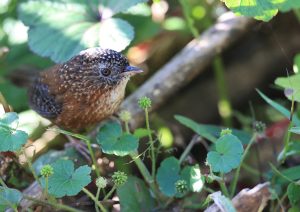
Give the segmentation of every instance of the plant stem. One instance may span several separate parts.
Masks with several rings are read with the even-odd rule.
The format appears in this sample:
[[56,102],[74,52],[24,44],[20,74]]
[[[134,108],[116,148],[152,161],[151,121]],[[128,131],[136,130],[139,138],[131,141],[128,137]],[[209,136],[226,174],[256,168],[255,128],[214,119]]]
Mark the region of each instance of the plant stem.
[[33,176],[37,182],[38,182],[41,187],[42,187],[40,180],[35,172],[35,170],[34,170],[32,165],[31,158],[27,157],[27,155],[24,149],[23,148],[23,152],[28,164],[28,166],[33,175]]
[[38,199],[32,197],[24,194],[23,195],[24,198],[39,204],[41,205],[48,206],[52,206],[53,208],[60,209],[65,211],[74,212],[83,212],[80,210],[78,210],[69,206],[57,203],[54,203],[50,201],[45,201]]
[[45,198],[49,199],[48,198],[48,177],[45,178],[45,183],[44,194]]
[[94,202],[101,210],[103,212],[107,212],[107,211],[104,207],[92,193],[85,188],[83,188],[82,191],[88,195]]
[[230,189],[231,193],[230,191],[230,197],[232,198],[235,193],[236,188],[240,172],[240,171],[242,164],[246,157],[249,151],[249,150],[256,139],[257,135],[258,134],[254,133],[247,146],[245,150],[243,155],[242,156],[242,160],[241,158],[240,164],[237,169],[235,173],[235,175],[232,183]]
[[255,169],[244,163],[242,165],[243,170],[244,169],[255,176],[260,177],[260,172],[259,172]]
[[222,180],[218,181],[219,184],[222,192],[226,197],[229,197],[229,193],[227,188],[225,184],[224,174],[222,172],[221,175]]
[[299,24],[300,22],[300,9],[295,9],[293,10],[295,15],[297,17]]
[[103,200],[105,201],[106,200],[109,198],[110,198],[110,197],[116,189],[117,188],[115,184],[112,188],[107,194],[104,198]]
[[190,30],[194,37],[194,38],[198,38],[199,34],[198,30],[197,29],[194,25],[194,19],[190,16],[190,12],[188,11],[191,11],[189,3],[185,0],[179,0],[180,5],[181,4],[183,11],[184,16],[187,22],[187,24]]
[[213,62],[214,75],[215,75],[217,86],[219,98],[218,105],[218,110],[221,117],[225,126],[230,127],[232,126],[232,107],[229,99],[228,92],[226,84],[226,82],[224,74],[225,72],[222,59],[220,56],[216,56]]
[[88,139],[84,139],[86,143],[92,159],[93,164],[95,168],[95,171],[98,178],[100,176],[100,172],[98,167],[97,164],[94,154],[92,149],[90,140]]
[[125,129],[128,134],[130,133],[129,126],[129,125],[128,121],[125,121]]
[[148,110],[146,107],[145,111],[146,127],[148,131],[148,135],[150,144],[151,157],[152,165],[152,178],[154,181],[155,177],[156,161],[155,154],[154,143],[151,130],[150,128],[149,119],[149,115]]
[[156,186],[154,180],[151,176],[148,170],[142,161],[138,156],[136,153],[131,153],[130,155],[132,159],[136,164],[138,168],[146,182],[149,186],[151,190],[155,196],[157,200],[161,200],[164,199],[161,195]]
[[3,187],[8,188],[4,181],[3,180],[1,176],[0,178],[0,183],[2,186]]
[[183,153],[181,155],[179,160],[179,164],[181,164],[190,152],[192,148],[199,140],[199,136],[197,135],[195,135],[192,139],[188,145],[185,149]]
[[[99,199],[99,195],[100,195],[101,188],[98,188],[97,190],[96,197],[97,201]],[[100,212],[99,209],[99,208],[95,203],[95,208],[96,212]]]

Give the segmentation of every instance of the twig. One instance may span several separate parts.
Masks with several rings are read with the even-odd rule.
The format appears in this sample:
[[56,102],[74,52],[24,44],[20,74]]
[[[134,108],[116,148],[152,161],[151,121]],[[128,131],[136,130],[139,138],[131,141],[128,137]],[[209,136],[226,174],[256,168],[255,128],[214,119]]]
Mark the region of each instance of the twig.
[[227,12],[219,18],[216,24],[202,34],[201,34],[200,38],[192,40],[189,44],[178,53],[175,57],[159,70],[145,83],[134,93],[125,100],[121,106],[121,110],[127,110],[131,113],[133,118],[130,123],[131,127],[134,128],[141,125],[144,121],[143,110],[140,109],[136,103],[141,97],[146,96],[152,99],[152,104],[149,112],[155,110],[165,102],[176,92],[187,84],[204,70],[212,62],[216,55],[218,55],[235,42],[245,33],[249,30],[254,21],[241,16],[237,17],[232,12]]

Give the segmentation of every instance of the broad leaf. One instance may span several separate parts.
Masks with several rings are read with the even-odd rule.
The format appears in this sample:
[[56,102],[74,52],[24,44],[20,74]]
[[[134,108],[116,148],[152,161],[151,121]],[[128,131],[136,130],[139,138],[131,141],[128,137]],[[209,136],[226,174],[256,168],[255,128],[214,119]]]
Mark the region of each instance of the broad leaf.
[[283,88],[288,91],[290,91],[287,93],[286,91],[286,97],[291,100],[294,98],[294,101],[300,102],[300,74],[296,74],[291,76],[285,77],[279,77],[275,80],[275,84]]
[[127,182],[122,186],[117,188],[117,194],[120,200],[121,210],[125,212],[138,211],[143,211],[147,212],[148,211],[150,212],[155,206],[155,201],[152,197],[147,187],[144,182],[138,178],[131,176],[129,176]]
[[178,160],[174,157],[169,157],[167,158],[161,162],[160,166],[157,171],[157,174],[156,179],[159,186],[159,188],[162,192],[163,194],[169,197],[175,196],[177,192],[175,186],[175,184],[180,178],[179,174],[180,170],[180,165]]
[[103,151],[104,152],[108,154],[113,154],[119,156],[124,156],[136,151],[138,147],[138,139],[136,136],[122,132],[122,129],[120,124],[116,122],[108,122],[102,127],[98,133],[97,137],[97,141]]
[[29,46],[34,52],[44,57],[49,57],[54,61],[58,63],[65,62],[73,56],[77,54],[82,50],[91,47],[95,47],[99,46],[103,48],[108,48],[120,51],[126,48],[134,37],[133,27],[125,21],[117,18],[104,18],[103,15],[109,17],[123,9],[127,9],[128,7],[144,1],[142,0],[131,1],[130,5],[127,1],[107,1],[101,5],[105,5],[103,9],[104,14],[100,14],[101,10],[98,10],[99,3],[95,0],[91,1],[67,0],[63,1],[59,0],[38,0],[36,1],[30,1],[20,4],[19,11],[19,18],[23,21],[25,25],[29,26]]
[[207,161],[210,166],[211,166],[212,170],[212,171],[217,172],[227,173],[231,171],[233,169],[238,167],[241,161],[242,156],[243,152],[243,147],[240,141],[236,136],[229,134],[228,134],[219,138],[216,143],[216,151],[210,151],[207,156]]
[[235,14],[251,17],[253,17],[259,20],[268,21],[274,17],[277,14],[278,10],[272,2],[273,1],[267,0],[223,0],[228,8],[230,8]]
[[[91,168],[86,165],[85,166],[81,166],[75,170],[74,169],[74,165],[72,161],[68,160],[60,160],[52,164],[54,170],[54,174],[53,175],[49,177],[49,193],[57,197],[69,196],[73,196],[77,194],[86,186],[91,182],[90,171],[91,173]],[[45,186],[45,183],[43,178],[42,184]]]
[[18,151],[22,146],[24,144],[27,142],[28,136],[24,131],[18,130],[16,129],[18,125],[18,117],[16,113],[5,113],[0,119],[0,138],[1,136],[0,145],[0,152],[3,151]]
[[[280,170],[281,174],[285,176],[291,180],[296,181],[294,180],[299,180],[300,178],[300,166],[296,166],[282,170]],[[284,178],[279,175],[276,176],[276,181],[278,182],[275,182],[279,184],[283,184],[287,182],[288,182],[287,179]]]
[[22,198],[22,193],[19,191],[15,189],[7,188],[0,186],[0,211],[6,211],[6,209],[12,208],[16,209],[18,205]]
[[232,10],[234,12],[239,15],[242,15],[252,17],[259,20],[268,21],[274,17],[277,14],[278,10],[284,12],[288,11],[292,9],[300,8],[300,3],[299,1],[291,0],[279,0],[281,1],[273,0],[221,0],[225,2],[226,6]]
[[290,183],[287,189],[288,197],[292,205],[297,205],[300,201],[300,185],[299,185],[295,183]]
[[298,74],[299,72],[300,74],[300,54],[297,54],[294,58],[294,64],[293,68],[294,72]]
[[127,10],[131,7],[139,3],[146,2],[149,0],[121,0],[123,1],[117,0],[104,0],[101,2],[100,11],[101,9],[102,18],[107,19],[105,18],[109,18],[116,14],[121,12],[125,12]]
[[187,183],[189,187],[189,189],[193,192],[199,192],[202,190],[204,183],[204,181],[203,181],[200,169],[198,165],[194,165],[196,166],[188,166],[184,167],[182,171],[181,170],[181,175],[182,179],[184,179]]
[[[134,131],[134,136],[138,137],[136,138],[141,138],[145,137],[149,135],[149,131],[147,129],[143,128],[139,128]],[[152,133],[151,131],[150,133]]]

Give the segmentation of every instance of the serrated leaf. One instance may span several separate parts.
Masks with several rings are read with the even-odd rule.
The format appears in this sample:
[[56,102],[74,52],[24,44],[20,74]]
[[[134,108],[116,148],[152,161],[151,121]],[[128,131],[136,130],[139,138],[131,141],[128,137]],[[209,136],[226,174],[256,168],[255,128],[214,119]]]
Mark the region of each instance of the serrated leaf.
[[179,173],[180,169],[180,165],[178,160],[174,157],[169,157],[167,158],[161,162],[160,166],[157,171],[157,174],[156,179],[159,186],[159,188],[162,192],[163,194],[169,197],[175,196],[177,192],[175,187],[175,183],[180,179]]
[[[290,118],[290,111],[282,106],[271,99],[269,98],[261,92],[258,90],[256,90],[261,97],[271,106],[279,112],[284,116],[287,118]],[[300,126],[300,121],[296,114],[294,114],[293,117],[292,121],[296,126]]]
[[[49,193],[57,197],[69,196],[73,196],[77,194],[86,186],[91,182],[90,171],[91,173],[91,168],[86,165],[85,166],[81,166],[75,170],[74,169],[74,164],[72,161],[68,160],[60,160],[52,164],[54,170],[54,174],[53,175],[49,177]],[[45,185],[44,180],[43,178],[42,182],[43,188]]]
[[231,201],[231,200],[226,197],[222,195],[220,191],[213,193],[208,196],[212,199],[213,199],[213,200],[218,207],[218,208],[220,211],[229,212],[234,212],[236,211]]
[[207,156],[207,161],[210,166],[211,166],[212,170],[212,171],[217,172],[227,173],[231,171],[233,169],[238,167],[241,161],[242,156],[243,152],[243,147],[240,141],[236,136],[229,134],[228,134],[219,138],[216,143],[216,151],[210,151]]
[[187,183],[189,187],[189,189],[193,192],[200,192],[202,189],[204,184],[199,166],[197,165],[193,166],[188,166],[184,167],[182,171],[181,170],[181,175],[182,179],[184,179]]
[[300,74],[296,74],[291,76],[285,77],[279,77],[275,80],[275,84],[287,90],[287,89],[291,91],[291,94],[287,95],[286,93],[286,97],[291,100],[294,98],[294,101],[300,102]]
[[138,211],[143,211],[147,212],[148,211],[150,212],[155,206],[155,201],[152,197],[147,187],[144,182],[138,178],[131,176],[129,176],[127,181],[126,182],[123,186],[117,188],[117,194],[120,200],[121,210],[125,212]]
[[[186,117],[179,115],[174,115],[175,119],[185,126],[191,129],[196,133],[201,136],[212,142],[216,142],[216,141],[220,135],[220,131],[221,132],[223,128],[219,126],[211,125],[199,124],[192,120]],[[235,135],[241,140],[243,144],[248,144],[251,138],[251,135],[243,131],[242,131],[234,129],[233,128],[232,133]]]
[[101,3],[100,9],[102,14],[102,18],[106,19],[111,17],[116,14],[120,12],[124,12],[130,8],[131,7],[139,3],[143,3],[149,1],[147,0],[121,0],[123,1],[117,0],[103,0]]
[[124,156],[136,151],[138,147],[138,138],[133,135],[125,133],[122,132],[122,129],[120,124],[116,122],[108,122],[102,127],[101,128],[98,133],[96,138],[98,143],[101,147],[102,151],[108,154],[113,154],[119,156]]
[[12,207],[16,209],[18,205],[22,198],[22,193],[19,191],[15,189],[7,188],[0,186],[0,211],[4,211],[7,209],[12,208]]
[[[47,0],[38,0],[36,1],[30,1],[20,4],[19,9],[19,18],[23,21],[25,25],[29,26],[29,47],[36,53],[45,57],[49,57],[54,61],[58,63],[65,62],[73,56],[77,54],[82,50],[87,48],[99,46],[103,48],[108,48],[120,51],[126,48],[134,37],[133,27],[125,21],[117,18],[107,18],[109,19],[100,18],[102,14],[99,14],[97,1],[85,1],[71,0],[65,1],[55,0],[51,1]],[[119,1],[119,3],[113,6],[124,5],[124,1]]]
[[290,183],[287,189],[287,191],[288,197],[292,205],[297,205],[300,201],[300,185],[299,185],[295,183]]

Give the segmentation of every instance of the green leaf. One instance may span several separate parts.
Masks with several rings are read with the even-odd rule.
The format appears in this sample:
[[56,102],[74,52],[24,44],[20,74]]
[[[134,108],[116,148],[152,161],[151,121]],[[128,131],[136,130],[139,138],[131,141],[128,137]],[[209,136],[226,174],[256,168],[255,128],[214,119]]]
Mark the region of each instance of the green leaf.
[[292,96],[294,99],[294,101],[300,102],[300,74],[296,74],[291,76],[285,77],[279,77],[275,80],[275,84],[285,89],[286,90],[287,90],[292,93],[285,96],[290,100],[292,100]]
[[86,164],[86,161],[81,156],[79,152],[74,148],[67,148],[64,150],[51,150],[44,154],[40,156],[36,159],[32,165],[36,173],[40,173],[41,168],[45,165],[48,164],[52,164],[57,161],[61,159],[68,160],[76,161],[76,165],[81,165]]
[[115,0],[103,0],[101,3],[100,9],[102,14],[102,18],[106,19],[111,17],[116,14],[121,12],[125,12],[127,10],[131,7],[139,3],[147,2],[149,0],[121,0],[123,1]]
[[152,211],[155,206],[155,201],[152,197],[147,187],[144,182],[140,179],[132,176],[129,176],[127,182],[122,186],[117,188],[117,194],[120,200],[121,210],[125,212],[138,211],[143,211],[148,212]]
[[[294,180],[299,180],[300,178],[300,166],[296,166],[282,170],[280,170],[281,174],[285,176],[291,180],[296,181]],[[276,179],[278,184],[282,184],[288,182],[287,179],[284,178],[280,176],[277,176]]]
[[274,17],[277,14],[278,10],[272,2],[272,0],[223,0],[228,8],[232,10],[236,14],[250,17],[254,17],[254,18],[259,20],[268,21]]
[[[287,118],[290,118],[290,111],[282,106],[271,99],[269,98],[261,92],[258,90],[256,90],[263,99],[271,106],[279,112],[284,116]],[[292,121],[296,126],[300,126],[300,121],[298,117],[294,114],[293,117]]]
[[[295,155],[300,155],[300,141],[292,141],[291,143],[290,141],[287,147],[284,151],[285,151],[285,157],[287,157]],[[299,133],[300,135],[300,130]]]
[[[44,57],[49,57],[54,61],[58,63],[65,62],[73,56],[77,54],[82,50],[87,48],[99,46],[103,48],[108,48],[120,51],[126,48],[134,37],[134,32],[132,26],[125,21],[117,18],[103,18],[99,21],[100,14],[99,14],[97,1],[90,1],[68,0],[67,1],[55,0],[51,1],[47,0],[39,0],[35,1],[30,1],[22,3],[19,8],[19,18],[30,28],[28,33],[29,37],[29,46],[34,52]],[[112,15],[125,7],[127,1],[122,1],[112,5],[113,1],[109,1],[105,8],[106,14],[110,13]],[[134,5],[142,0],[133,2],[128,5]]]
[[124,156],[136,151],[137,151],[138,145],[138,139],[136,136],[122,132],[122,129],[120,124],[116,122],[108,122],[102,127],[101,128],[96,138],[98,143],[103,151],[104,152],[108,154],[113,154],[119,156]]
[[18,125],[18,117],[16,113],[5,113],[0,119],[0,138],[1,136],[0,145],[0,152],[3,151],[18,151],[22,146],[24,144],[27,142],[28,136],[24,131],[19,130],[15,129]]
[[220,211],[233,212],[235,212],[236,211],[231,201],[231,200],[226,197],[222,195],[220,191],[213,193],[209,195],[210,198],[214,200],[215,204],[220,208]]
[[15,189],[7,188],[0,186],[0,211],[4,211],[7,209],[11,208],[15,208],[16,209],[18,205],[22,198],[22,193],[19,191]]
[[278,1],[276,5],[280,11],[285,12],[290,11],[292,9],[296,9],[300,8],[300,1],[290,0],[282,0],[284,1],[280,0],[282,1]]
[[281,1],[275,0],[223,0],[228,8],[229,8],[234,12],[239,15],[242,15],[250,17],[254,17],[254,18],[259,20],[268,21],[274,17],[277,14],[278,10],[285,12],[294,9],[300,8],[300,3],[299,1],[291,0],[279,0]]
[[[57,197],[69,196],[73,196],[77,194],[86,186],[91,182],[90,171],[91,173],[91,168],[86,165],[85,166],[81,166],[74,171],[74,165],[72,161],[68,160],[60,160],[52,164],[54,170],[54,174],[53,175],[49,177],[49,193]],[[44,179],[42,180],[43,188],[45,185]]]
[[169,157],[167,158],[161,162],[160,166],[157,171],[157,174],[156,179],[159,186],[159,188],[162,192],[163,194],[169,197],[175,196],[177,192],[175,187],[175,183],[180,179],[179,173],[180,169],[180,165],[178,160],[174,157]]
[[140,139],[141,138],[145,137],[149,135],[149,130],[148,130],[144,128],[139,128],[134,131],[134,136]]
[[297,54],[294,58],[294,66],[293,67],[294,73],[298,74],[299,72],[300,74],[300,54]]
[[[218,138],[220,136],[220,132],[221,132],[223,128],[218,126],[212,125],[199,124],[192,120],[186,117],[179,115],[175,115],[175,119],[185,126],[191,129],[196,133],[201,136],[214,143]],[[241,140],[243,144],[248,144],[251,138],[251,135],[248,133],[239,130],[233,129],[232,132],[235,135]]]
[[289,129],[289,131],[296,134],[300,134],[300,127],[291,127],[293,128]]
[[0,124],[3,125],[7,126],[14,129],[17,128],[19,120],[19,118],[17,114],[18,113],[13,112],[9,112],[4,114],[0,117]]
[[292,205],[297,205],[300,201],[300,185],[299,185],[295,183],[290,183],[287,189],[288,197]]
[[210,166],[211,166],[212,170],[212,171],[217,172],[227,173],[229,172],[233,169],[238,167],[241,161],[242,156],[243,152],[243,147],[239,139],[235,136],[230,134],[226,134],[218,139],[216,143],[216,151],[210,151],[207,156],[207,161]]
[[182,179],[184,179],[187,183],[189,187],[189,189],[193,192],[199,192],[202,190],[204,183],[204,181],[203,181],[200,169],[198,165],[194,165],[196,166],[188,166],[184,167],[182,171],[181,170],[181,175]]

